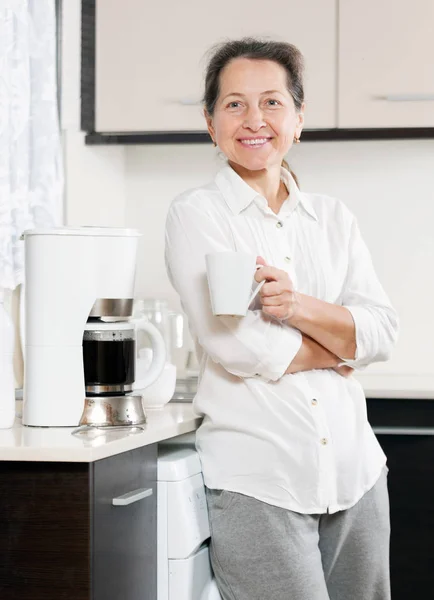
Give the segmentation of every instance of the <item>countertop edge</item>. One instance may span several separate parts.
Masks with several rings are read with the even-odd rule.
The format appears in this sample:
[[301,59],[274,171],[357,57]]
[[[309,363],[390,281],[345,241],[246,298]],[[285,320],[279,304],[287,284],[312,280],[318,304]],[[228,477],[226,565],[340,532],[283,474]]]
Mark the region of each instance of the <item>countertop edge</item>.
[[[168,419],[175,418],[175,422],[165,422],[163,413],[149,416],[147,426],[143,432],[104,442],[99,446],[62,446],[62,440],[56,439],[55,444],[46,446],[28,445],[23,445],[23,436],[27,434],[34,434],[39,435],[49,443],[49,437],[52,432],[56,435],[65,436],[65,440],[69,441],[69,436],[75,428],[66,428],[60,432],[58,428],[48,429],[50,428],[28,430],[18,422],[12,430],[2,430],[13,435],[18,433],[21,439],[11,446],[2,444],[2,436],[0,431],[0,462],[9,462],[90,463],[148,445],[160,442],[187,433],[197,430],[203,418],[195,414],[191,405],[176,407],[172,404],[170,409],[165,407],[164,411],[169,414]],[[177,412],[176,416],[171,414]]]

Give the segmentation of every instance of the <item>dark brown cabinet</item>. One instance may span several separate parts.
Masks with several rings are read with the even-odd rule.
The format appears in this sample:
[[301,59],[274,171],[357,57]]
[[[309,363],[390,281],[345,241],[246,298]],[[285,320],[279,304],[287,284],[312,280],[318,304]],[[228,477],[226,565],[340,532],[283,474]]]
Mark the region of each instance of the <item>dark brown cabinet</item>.
[[157,443],[91,463],[58,463],[0,462],[0,599],[5,600],[157,600]]
[[377,436],[388,458],[389,472],[388,480],[390,501],[391,523],[391,579],[393,600],[405,600],[431,597],[434,589],[434,571],[432,566],[434,562],[434,436],[389,434]]
[[393,600],[404,600],[432,598],[434,591],[434,400],[383,399],[368,399],[368,411],[370,420],[379,441],[387,457],[389,469],[388,482],[390,501],[391,527],[391,580]]

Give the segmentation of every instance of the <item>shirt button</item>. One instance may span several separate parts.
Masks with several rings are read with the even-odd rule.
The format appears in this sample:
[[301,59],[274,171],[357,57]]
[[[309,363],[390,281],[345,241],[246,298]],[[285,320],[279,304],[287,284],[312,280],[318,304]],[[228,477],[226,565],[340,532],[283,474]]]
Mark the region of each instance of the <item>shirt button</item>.
[[283,226],[283,222],[279,221],[276,223],[276,227],[278,228],[282,228]]
[[322,438],[321,440],[321,444],[323,445],[327,445],[328,443],[328,442],[327,438]]
[[286,256],[284,260],[289,263],[291,261],[291,257],[287,256]]
[[318,403],[317,399],[312,399],[311,404],[312,402],[312,405],[316,406]]

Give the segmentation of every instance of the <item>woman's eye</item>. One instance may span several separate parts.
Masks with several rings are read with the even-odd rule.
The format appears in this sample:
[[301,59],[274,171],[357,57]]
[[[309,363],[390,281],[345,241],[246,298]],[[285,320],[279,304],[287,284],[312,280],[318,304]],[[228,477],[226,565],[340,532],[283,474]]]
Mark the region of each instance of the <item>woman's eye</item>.
[[228,108],[238,108],[240,105],[240,103],[236,101],[233,101],[228,104]]
[[277,106],[281,103],[275,99],[269,99],[268,101],[267,99],[267,104],[271,106]]

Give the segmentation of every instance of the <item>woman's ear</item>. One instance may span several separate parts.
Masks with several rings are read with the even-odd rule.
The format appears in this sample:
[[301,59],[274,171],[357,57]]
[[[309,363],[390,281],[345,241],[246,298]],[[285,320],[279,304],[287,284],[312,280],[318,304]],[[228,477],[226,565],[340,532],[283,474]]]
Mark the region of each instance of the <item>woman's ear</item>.
[[305,103],[303,103],[300,109],[297,114],[297,123],[295,133],[297,138],[300,138],[301,134],[304,124],[304,119]]
[[212,138],[213,142],[216,143],[215,136],[215,131],[213,125],[212,117],[211,116],[205,108],[204,110],[204,116],[207,124],[207,128],[211,138]]

